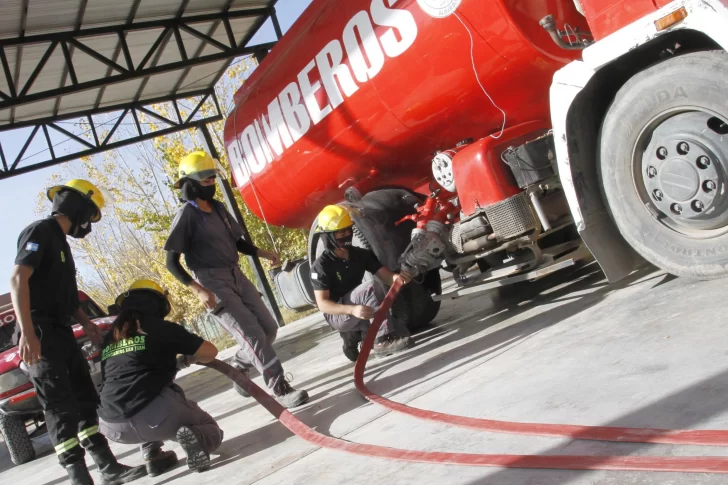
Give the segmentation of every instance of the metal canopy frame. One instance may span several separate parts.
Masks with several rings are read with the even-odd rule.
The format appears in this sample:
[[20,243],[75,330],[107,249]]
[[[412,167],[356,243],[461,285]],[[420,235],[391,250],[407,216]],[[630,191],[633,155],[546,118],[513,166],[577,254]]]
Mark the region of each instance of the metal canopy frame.
[[[0,143],[0,180],[83,157],[94,155],[110,150],[184,130],[199,127],[200,123],[208,123],[222,120],[224,115],[214,91],[189,92],[177,97],[165,97],[142,102],[124,104],[100,110],[90,110],[80,115],[76,114],[59,117],[54,117],[22,123],[22,127],[32,127],[19,153],[13,161],[7,159]],[[18,167],[33,140],[43,134],[50,157],[46,160]],[[85,138],[59,126],[64,120],[84,118],[92,137]],[[136,134],[128,138],[112,141],[120,124],[130,115]],[[85,148],[59,157],[55,152],[54,147],[67,141],[73,141]],[[156,112],[150,105],[158,103],[171,103],[175,116],[169,117]],[[154,130],[144,130],[140,121],[144,117],[151,119],[161,128]],[[211,102],[215,108],[214,112],[200,118],[196,118],[202,107]],[[100,123],[93,116],[118,113],[115,121]],[[181,101],[194,99],[192,108],[180,106]],[[54,144],[51,139],[51,133],[64,140]],[[111,124],[110,130],[102,130],[103,126]]]
[[[215,153],[208,127],[209,123],[221,120],[224,116],[214,90],[216,84],[235,58],[251,54],[261,61],[276,42],[248,46],[249,42],[270,17],[278,40],[283,36],[275,11],[276,0],[269,0],[268,7],[233,10],[234,0],[227,0],[221,11],[210,14],[183,16],[191,0],[181,0],[175,18],[133,22],[142,0],[134,0],[126,22],[111,26],[80,28],[88,0],[81,0],[74,26],[65,31],[35,35],[25,35],[29,0],[24,0],[20,36],[13,38],[0,38],[0,80],[5,80],[7,90],[0,90],[0,113],[10,111],[9,121],[0,121],[0,134],[15,130],[14,134],[26,128],[25,141],[18,155],[9,160],[0,140],[0,180],[184,130],[198,128],[209,151]],[[280,326],[285,325],[276,299],[257,256],[252,256],[251,261],[259,290],[265,294],[267,305]],[[62,72],[58,86],[37,90],[33,89],[52,56],[59,51],[62,55]],[[114,84],[140,81],[133,98],[109,105],[102,102],[106,90]],[[162,96],[144,96],[145,87],[154,76],[176,71],[181,73],[172,87]],[[27,79],[19,84],[22,48],[45,45],[45,51],[35,63]],[[90,79],[79,79],[78,65],[73,55],[76,50],[104,65],[105,69]],[[98,91],[92,108],[72,110],[61,113],[61,102],[66,96]],[[156,30],[160,31],[138,63],[134,61],[130,40],[136,34]],[[238,209],[228,179],[219,179],[224,199],[243,229],[247,241],[253,242]],[[206,77],[211,79],[203,89],[191,87],[196,81],[185,85],[186,78],[197,66],[222,64]],[[49,156],[44,160],[23,164],[24,156],[37,136],[44,138]],[[55,101],[51,114],[16,116],[16,109],[36,103]],[[113,35],[119,41],[110,56],[89,45],[88,40]],[[91,135],[88,139],[59,126],[66,120],[84,120]],[[72,142],[82,148],[60,156],[54,148],[63,142],[53,144],[50,134]],[[127,139],[113,140],[120,124],[131,117],[136,132]],[[233,20],[258,17],[241,38],[236,38]],[[174,116],[164,115],[154,109],[151,105],[168,103],[174,108]],[[193,52],[185,45],[183,34],[200,42]],[[140,118],[153,119],[158,128],[144,130]],[[6,49],[16,49],[15,69],[11,69]],[[224,40],[214,39],[213,34],[221,24],[224,28]],[[181,101],[194,99],[193,107],[182,108]],[[104,117],[114,120],[100,123],[93,117]],[[208,33],[199,28],[201,24],[208,25]],[[101,128],[113,122],[110,131]],[[169,56],[170,49],[176,49],[176,55]],[[202,110],[205,104],[215,109]]]
[[[225,60],[271,48],[274,43],[245,47],[245,39],[236,39],[230,23],[233,19],[276,15],[271,9],[255,9],[187,17],[169,20],[141,22],[130,25],[105,27],[0,40],[0,60],[10,93],[0,92],[0,110],[33,102],[72,94],[121,82],[191,67],[197,65]],[[15,78],[11,72],[5,51],[6,47],[22,45],[26,46],[48,44],[44,54],[37,62],[28,80],[21,85],[16,85]],[[62,49],[65,64],[64,68],[70,76],[71,85],[30,93],[35,81],[56,49]],[[71,52],[72,47],[108,66],[112,73],[79,83]],[[140,62],[135,64],[132,59],[127,38],[137,31],[161,30],[159,34]],[[123,62],[118,59],[118,54],[110,57],[85,44],[84,40],[108,34],[117,34],[120,49],[123,54]],[[227,43],[220,42],[195,28],[194,23],[222,22],[228,36]],[[150,61],[167,49],[173,36],[180,61],[157,64]],[[203,42],[197,53],[188,53],[182,39],[181,32],[186,32]],[[171,91],[176,94],[185,80],[183,75]],[[200,55],[207,46],[214,47],[218,52]],[[141,85],[135,97],[138,101],[143,89]]]
[[[181,15],[190,0],[182,0],[176,18],[131,22],[141,0],[136,0],[126,24],[80,29],[80,19],[73,30],[0,39],[0,81],[5,80],[6,90],[0,89],[0,112],[10,112],[9,122],[0,121],[0,134],[14,130],[13,136],[24,140],[20,153],[11,160],[0,139],[0,180],[48,167],[72,160],[199,126],[201,121],[207,123],[221,120],[224,115],[214,91],[214,86],[235,58],[251,55],[261,61],[276,42],[248,46],[250,40],[268,19],[272,21],[277,38],[282,36],[273,1],[269,8],[254,8],[230,10],[234,0],[229,0],[222,11],[203,15]],[[130,112],[136,125],[136,135],[119,141],[110,141],[118,125],[107,135],[102,137],[93,117],[121,111],[120,121]],[[17,58],[13,70],[8,58],[8,49],[17,49],[18,56],[29,47],[44,49],[44,53],[32,62],[30,74],[24,82],[18,82],[20,63]],[[39,90],[33,87],[54,53],[62,56],[62,74],[59,85]],[[148,98],[143,95],[147,82],[155,76],[176,71],[181,73],[166,95]],[[104,92],[115,84],[139,82],[132,99],[111,105],[101,103]],[[96,97],[91,108],[59,113],[62,98],[85,93]],[[78,56],[74,56],[74,51],[79,51],[106,67],[90,79],[81,77],[78,68]],[[52,115],[18,118],[16,108],[54,100]],[[85,139],[59,126],[60,121],[85,119],[94,138]],[[30,162],[23,158],[32,142],[40,136],[45,138],[47,158]],[[200,80],[186,81],[193,68],[200,66],[219,66],[207,75],[206,88],[189,87]],[[152,132],[143,131],[138,120],[141,112],[167,126]],[[149,105],[171,103],[177,114],[177,119],[162,119]],[[119,41],[112,52],[102,52],[92,46],[93,40],[111,36]],[[179,102],[189,98],[202,98],[193,113],[183,119],[180,115]],[[148,35],[156,33],[156,39],[140,53],[138,44],[131,48],[136,35]],[[72,139],[81,149],[60,156],[54,151],[54,147]],[[235,20],[258,19],[242,36],[235,32]],[[216,113],[194,118],[204,103],[212,101]],[[193,52],[185,46],[184,35],[199,42]],[[219,27],[224,28],[224,41],[215,33]],[[62,142],[53,144],[51,135]],[[26,69],[30,60],[23,60]]]

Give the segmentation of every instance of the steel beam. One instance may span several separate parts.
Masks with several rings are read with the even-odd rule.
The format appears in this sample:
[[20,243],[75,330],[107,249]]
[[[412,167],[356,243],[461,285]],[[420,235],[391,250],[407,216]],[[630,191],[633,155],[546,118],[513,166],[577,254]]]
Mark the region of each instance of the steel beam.
[[[201,123],[207,123],[221,120],[223,116],[213,90],[208,90],[197,93],[157,98],[149,102],[126,103],[101,110],[90,110],[83,113],[76,113],[68,118],[83,118],[89,125],[89,131],[93,136],[87,139],[64,128],[58,124],[64,117],[51,117],[31,123],[23,123],[21,127],[32,127],[30,135],[25,139],[21,151],[10,164],[6,160],[2,145],[0,142],[0,161],[2,165],[0,172],[0,180],[59,164],[86,156],[90,156],[138,142],[197,127]],[[176,113],[179,112],[179,102],[193,96],[202,98],[196,101],[191,114],[179,122],[175,122],[145,107],[149,104],[171,102]],[[20,167],[24,155],[36,135],[41,129],[48,147],[49,159]],[[49,128],[85,147],[78,151],[61,156],[54,149],[49,132]],[[114,142],[109,142],[123,120],[130,111],[138,134],[127,139]],[[92,115],[116,113],[121,112],[109,133],[102,137]],[[170,126],[145,134],[139,120],[139,112]],[[201,120],[191,120],[207,101],[213,101],[216,113]],[[20,126],[9,125],[0,128],[0,133],[20,128]]]

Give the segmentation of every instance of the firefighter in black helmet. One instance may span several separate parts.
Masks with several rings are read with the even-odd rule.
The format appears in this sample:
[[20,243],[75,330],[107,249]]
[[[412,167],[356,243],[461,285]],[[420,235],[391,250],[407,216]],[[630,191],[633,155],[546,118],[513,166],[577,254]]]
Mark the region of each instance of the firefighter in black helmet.
[[100,344],[101,334],[79,305],[75,265],[66,237],[83,238],[91,232],[92,223],[100,221],[105,199],[101,191],[89,181],[77,179],[49,189],[47,194],[52,203],[51,216],[31,224],[21,234],[18,241],[18,251],[10,282],[12,299],[17,318],[16,336],[21,358],[28,367],[31,380],[44,411],[49,434],[60,463],[66,470],[73,485],[94,484],[84,460],[85,450],[90,453],[101,474],[102,484],[114,485],[129,482],[146,475],[145,467],[132,468],[118,463],[103,435],[99,433],[98,418],[96,410],[99,400],[87,363],[78,346],[71,327],[77,321],[95,345]]

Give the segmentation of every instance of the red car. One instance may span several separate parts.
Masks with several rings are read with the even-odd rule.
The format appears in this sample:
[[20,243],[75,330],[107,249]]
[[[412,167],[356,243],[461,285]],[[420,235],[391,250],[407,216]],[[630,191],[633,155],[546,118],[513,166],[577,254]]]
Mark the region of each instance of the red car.
[[[10,300],[10,294],[0,295],[0,429],[12,461],[17,465],[31,461],[37,457],[27,427],[34,424],[36,431],[42,428],[44,416],[34,388],[26,374],[20,367],[21,362],[18,349],[12,342],[12,337],[15,330],[16,316]],[[88,361],[94,382],[98,385],[101,379],[100,368],[100,353],[93,346],[80,325],[74,325],[73,330],[77,341]],[[108,330],[113,320],[84,292],[78,291],[81,306],[94,323],[104,331]]]

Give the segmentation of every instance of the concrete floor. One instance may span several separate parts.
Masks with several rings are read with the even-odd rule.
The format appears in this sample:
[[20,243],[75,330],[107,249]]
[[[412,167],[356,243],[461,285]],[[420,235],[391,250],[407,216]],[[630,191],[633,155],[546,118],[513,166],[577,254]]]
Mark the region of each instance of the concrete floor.
[[[518,421],[671,428],[728,428],[728,346],[724,337],[725,282],[689,282],[646,268],[617,285],[608,285],[594,264],[575,270],[567,270],[539,281],[493,294],[476,295],[444,303],[435,323],[418,336],[418,346],[403,355],[371,361],[367,378],[373,391],[412,406],[454,414]],[[143,484],[363,484],[536,484],[725,484],[728,476],[699,474],[522,470],[416,464],[359,457],[316,448],[297,438],[271,418],[261,406],[234,393],[228,380],[210,370],[194,370],[179,381],[220,423],[227,436],[208,473],[190,474],[184,465],[156,479],[146,478],[134,483]],[[351,384],[353,366],[340,351],[341,341],[317,315],[282,329],[276,346],[288,372],[294,374],[293,386],[309,389],[312,401],[295,414],[320,432],[352,441],[406,449],[485,453],[630,455],[728,455],[727,448],[607,443],[477,432],[421,421],[390,412],[361,398]],[[31,463],[12,468],[5,449],[0,444],[0,484],[60,484],[66,481],[45,437],[35,442],[43,456]],[[114,445],[113,449],[124,463],[139,464],[140,456],[135,447]]]

